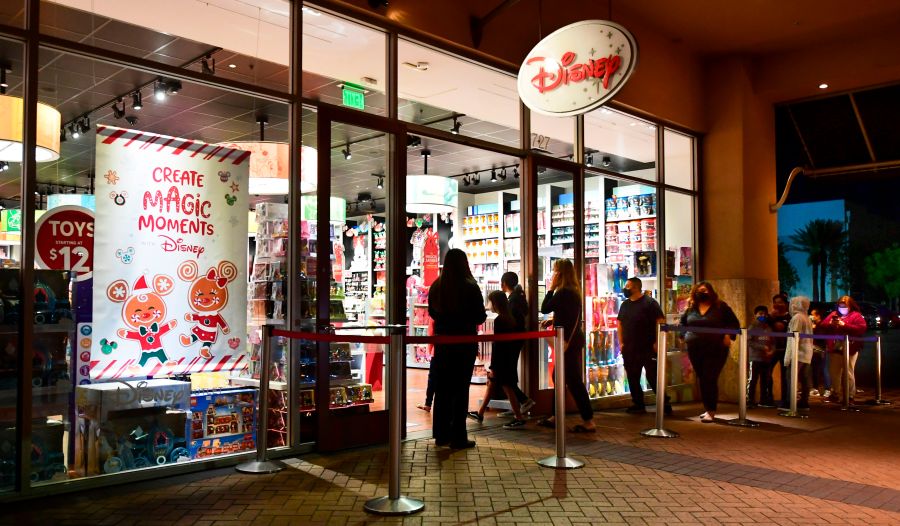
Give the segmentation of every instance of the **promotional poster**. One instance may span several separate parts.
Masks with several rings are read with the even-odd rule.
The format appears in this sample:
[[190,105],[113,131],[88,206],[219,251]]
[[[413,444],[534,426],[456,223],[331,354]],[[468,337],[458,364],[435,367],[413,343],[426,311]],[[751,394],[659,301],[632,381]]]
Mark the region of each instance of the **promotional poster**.
[[125,378],[240,369],[246,365],[247,224],[249,152],[188,140],[111,127],[97,127],[96,163],[97,189],[94,258],[93,318],[90,371],[91,379]]

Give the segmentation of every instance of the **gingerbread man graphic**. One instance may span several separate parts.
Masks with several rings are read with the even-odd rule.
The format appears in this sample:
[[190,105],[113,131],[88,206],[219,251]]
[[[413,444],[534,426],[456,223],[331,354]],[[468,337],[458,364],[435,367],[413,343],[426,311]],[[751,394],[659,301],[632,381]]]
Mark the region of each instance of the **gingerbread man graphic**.
[[139,276],[130,292],[126,280],[115,280],[107,288],[107,299],[117,303],[123,303],[122,315],[123,321],[129,328],[118,329],[117,334],[121,339],[138,341],[141,351],[141,357],[138,363],[140,367],[144,367],[150,359],[154,358],[167,365],[173,365],[169,360],[163,348],[162,337],[177,325],[177,320],[162,321],[166,318],[166,306],[163,296],[169,294],[173,288],[173,279],[165,275],[155,275],[151,281],[152,285],[148,285],[145,276]]
[[211,348],[216,341],[220,329],[223,334],[227,334],[231,331],[221,312],[228,304],[228,290],[227,285],[237,277],[237,267],[229,261],[221,261],[217,267],[209,268],[205,275],[199,275],[197,262],[189,260],[181,264],[178,269],[179,278],[190,283],[188,295],[189,305],[194,312],[185,314],[185,320],[196,323],[191,330],[191,334],[181,334],[180,343],[187,348],[199,340],[202,344],[199,353],[202,358],[212,359]]

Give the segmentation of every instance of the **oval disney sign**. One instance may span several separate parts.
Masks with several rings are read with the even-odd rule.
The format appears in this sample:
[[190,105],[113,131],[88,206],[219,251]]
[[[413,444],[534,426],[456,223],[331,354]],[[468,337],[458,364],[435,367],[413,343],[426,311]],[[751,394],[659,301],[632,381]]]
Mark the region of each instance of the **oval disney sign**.
[[552,33],[538,43],[527,56],[518,74],[518,92],[523,102],[532,110],[541,114],[560,117],[576,115],[588,112],[603,104],[618,92],[628,79],[637,62],[637,45],[633,36],[623,27],[612,22],[600,20],[586,20],[569,25]]

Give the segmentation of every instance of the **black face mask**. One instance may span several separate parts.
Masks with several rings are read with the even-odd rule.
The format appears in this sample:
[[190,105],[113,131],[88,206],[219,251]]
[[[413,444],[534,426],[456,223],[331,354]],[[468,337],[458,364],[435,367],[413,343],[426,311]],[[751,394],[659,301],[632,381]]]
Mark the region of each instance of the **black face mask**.
[[629,288],[624,288],[622,292],[625,298],[630,298],[632,295],[632,290]]
[[705,292],[698,292],[696,295],[696,299],[700,302],[705,302],[709,301],[711,297],[709,293]]

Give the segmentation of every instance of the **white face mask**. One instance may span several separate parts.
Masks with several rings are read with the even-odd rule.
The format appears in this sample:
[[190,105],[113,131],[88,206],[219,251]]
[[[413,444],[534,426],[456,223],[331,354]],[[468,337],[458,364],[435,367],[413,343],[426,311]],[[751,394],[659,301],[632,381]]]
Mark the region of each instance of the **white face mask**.
[[839,306],[838,311],[841,316],[846,316],[849,312],[849,308],[845,307],[840,307]]

